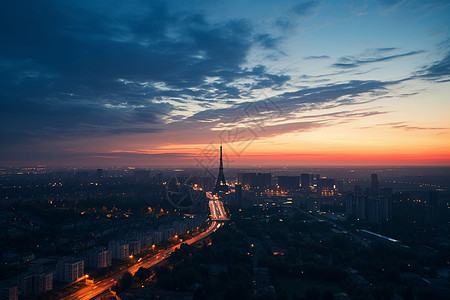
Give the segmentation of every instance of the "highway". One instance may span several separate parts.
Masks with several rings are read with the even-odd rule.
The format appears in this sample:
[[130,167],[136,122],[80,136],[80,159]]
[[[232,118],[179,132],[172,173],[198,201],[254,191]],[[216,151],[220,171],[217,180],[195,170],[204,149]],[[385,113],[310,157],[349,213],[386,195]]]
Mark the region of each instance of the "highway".
[[209,200],[209,204],[211,215],[211,220],[216,221],[226,221],[230,219],[228,218],[222,201],[220,201],[218,197],[210,192],[207,192],[206,195]]
[[294,205],[290,207],[292,207],[296,209],[300,212],[306,215],[308,215],[315,219],[319,221],[326,222],[328,223],[342,232],[345,232],[353,238],[362,244],[363,246],[368,247],[370,243],[367,240],[344,228],[332,221],[328,219],[323,218],[314,214],[315,213],[309,213],[300,208],[300,207]]
[[[69,300],[73,300],[77,299],[84,300],[92,299],[102,293],[114,286],[121,277],[127,272],[130,272],[133,276],[140,267],[148,268],[156,265],[170,256],[176,249],[180,247],[181,243],[160,252],[154,256],[147,258],[128,268],[122,270],[103,280],[82,288],[70,295],[61,299]],[[191,245],[208,236],[221,227],[224,224],[216,221],[217,220],[228,220],[222,202],[210,194],[208,197],[210,199],[209,204],[211,211],[211,220],[213,220],[207,230],[190,239],[183,242]]]

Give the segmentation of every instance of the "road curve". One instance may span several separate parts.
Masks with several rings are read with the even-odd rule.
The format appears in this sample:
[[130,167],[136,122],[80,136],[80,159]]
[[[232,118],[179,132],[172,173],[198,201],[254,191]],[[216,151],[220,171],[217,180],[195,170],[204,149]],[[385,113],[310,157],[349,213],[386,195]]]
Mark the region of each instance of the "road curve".
[[[180,247],[181,243],[162,251],[157,254],[130,267],[126,269],[120,271],[103,280],[98,282],[93,285],[87,286],[66,297],[61,299],[68,300],[86,300],[91,299],[95,297],[114,286],[121,277],[127,272],[130,272],[133,276],[140,267],[148,268],[154,266],[169,257],[176,249]],[[216,231],[223,224],[213,221],[207,230],[192,238],[183,242],[190,245],[195,243],[208,236],[212,233]]]

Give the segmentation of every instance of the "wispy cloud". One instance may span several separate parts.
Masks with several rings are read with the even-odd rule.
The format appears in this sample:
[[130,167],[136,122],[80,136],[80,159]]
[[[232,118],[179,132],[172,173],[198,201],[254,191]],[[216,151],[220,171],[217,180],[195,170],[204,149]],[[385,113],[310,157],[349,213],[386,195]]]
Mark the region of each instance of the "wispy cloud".
[[[392,122],[388,123],[381,123],[376,125],[376,126],[389,128],[398,129],[409,131],[435,131],[446,130],[450,129],[450,128],[440,127],[429,127],[410,125],[409,123],[405,122]],[[358,127],[361,129],[366,129],[373,128],[373,126],[369,126],[365,127]]]
[[398,54],[390,55],[383,55],[384,52],[388,52],[394,50],[394,48],[380,48],[376,51],[372,51],[371,55],[347,56],[339,58],[338,62],[333,64],[333,67],[346,69],[351,68],[356,68],[367,64],[383,62],[390,61],[400,58],[421,54],[426,52],[422,50],[416,51],[412,51]]
[[[225,108],[204,110],[180,122],[169,124],[170,131],[174,132],[187,130],[196,132],[199,137],[199,142],[207,142],[218,139],[220,132],[231,132],[235,130],[248,128],[254,130],[255,134],[242,138],[246,139],[268,137],[283,133],[314,130],[324,127],[351,122],[355,120],[388,113],[386,110],[375,108],[362,110],[357,107],[350,109],[354,105],[375,101],[380,97],[387,94],[390,86],[394,86],[397,82],[363,81],[352,81],[347,83],[329,84],[313,88],[306,88],[291,92],[282,93],[278,95],[257,100],[250,100]],[[344,109],[330,112],[326,110],[335,110],[340,107]],[[324,111],[318,114],[317,111]]]
[[318,1],[308,1],[297,4],[293,8],[293,10],[296,15],[301,16],[305,16],[310,14],[318,7],[319,3]]
[[274,25],[283,30],[289,30],[293,29],[297,27],[299,23],[299,19],[301,19],[313,15],[316,11],[320,4],[320,1],[305,1],[295,5],[291,7],[291,9],[285,12],[283,17],[277,18],[274,23]]
[[327,59],[331,58],[327,55],[321,55],[317,56],[309,56],[303,58],[306,60],[316,60]]
[[446,82],[450,81],[450,52],[448,52],[445,57],[441,60],[437,61],[430,65],[425,67],[421,70],[416,73],[417,77],[425,79],[434,80],[438,82]]

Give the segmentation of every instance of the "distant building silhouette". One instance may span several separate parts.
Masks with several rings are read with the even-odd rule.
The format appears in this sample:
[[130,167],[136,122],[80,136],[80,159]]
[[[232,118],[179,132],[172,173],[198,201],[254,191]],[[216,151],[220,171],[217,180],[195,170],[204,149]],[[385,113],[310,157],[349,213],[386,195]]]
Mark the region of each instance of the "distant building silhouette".
[[356,203],[355,198],[356,198],[354,194],[350,193],[347,195],[346,204],[346,215],[349,216],[355,216],[356,212]]
[[56,279],[59,281],[68,283],[76,281],[80,277],[84,276],[84,260],[79,260],[72,258],[65,257],[59,259],[57,263],[56,275]]
[[278,176],[278,185],[281,191],[285,192],[290,191],[294,191],[299,189],[300,185],[300,177],[298,176]]
[[379,224],[392,219],[392,199],[393,197],[392,188],[386,188],[380,189],[378,183],[377,174],[371,174],[371,188],[364,195],[360,186],[356,184],[353,195],[351,193],[347,196],[346,205],[346,214],[357,218],[357,219],[372,223]]
[[103,177],[103,169],[97,169],[95,175],[96,178],[98,179]]
[[111,253],[113,259],[124,260],[128,258],[129,256],[129,244],[127,243],[116,241],[110,241],[108,244],[108,249]]
[[336,188],[339,193],[345,192],[344,191],[344,180],[342,179],[337,179],[336,182]]
[[149,183],[150,181],[150,174],[149,170],[135,170],[134,173],[134,175],[136,183],[142,184]]
[[362,195],[362,189],[360,185],[355,185],[354,190],[354,194],[357,196]]
[[438,204],[438,192],[436,191],[429,191],[428,195],[427,210],[427,223],[430,225],[437,225],[439,221],[439,217],[438,215],[439,211]]
[[18,280],[15,280],[11,279],[13,280],[4,281],[0,282],[0,299],[13,300],[18,300],[19,298],[19,289]]
[[334,194],[335,186],[335,180],[332,178],[318,178],[317,183],[317,191],[320,195],[325,196],[333,196]]
[[261,190],[268,189],[271,187],[272,183],[272,174],[270,173],[239,173],[238,176],[238,182],[246,189],[252,189]]
[[379,188],[379,184],[377,176],[377,174],[372,174],[371,177],[371,187],[370,194],[373,196],[378,196]]
[[38,269],[31,270],[27,273],[23,275],[19,276],[18,282],[19,284],[19,289],[22,293],[21,294],[22,297],[37,296],[45,293],[53,289],[53,272],[44,272],[44,270],[38,268]]
[[242,186],[238,184],[239,185],[235,185],[235,205],[238,207],[242,207]]
[[87,267],[99,269],[104,268],[111,266],[112,262],[112,253],[109,251],[105,249],[93,249],[88,252],[87,256],[86,265]]
[[310,192],[311,189],[310,184],[310,174],[301,174],[301,187],[302,191]]
[[315,189],[317,189],[319,178],[320,180],[320,174],[312,174],[311,179],[312,179],[311,182],[311,186]]

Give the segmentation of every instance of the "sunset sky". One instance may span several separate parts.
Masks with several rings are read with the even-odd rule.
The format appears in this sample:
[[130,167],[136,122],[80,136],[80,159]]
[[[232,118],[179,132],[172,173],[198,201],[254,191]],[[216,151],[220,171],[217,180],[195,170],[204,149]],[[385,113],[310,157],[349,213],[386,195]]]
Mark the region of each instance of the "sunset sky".
[[59,0],[25,1],[3,1],[0,11],[0,166],[208,166],[217,165],[217,148],[222,141],[228,166],[377,165],[450,165],[450,5],[448,1],[388,1],[246,1],[242,0],[210,1]]

